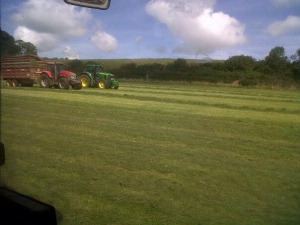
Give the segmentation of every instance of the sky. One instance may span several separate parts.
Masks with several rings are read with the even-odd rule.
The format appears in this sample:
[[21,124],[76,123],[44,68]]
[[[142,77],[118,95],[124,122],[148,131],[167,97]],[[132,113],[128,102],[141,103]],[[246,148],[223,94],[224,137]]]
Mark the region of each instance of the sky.
[[62,0],[1,0],[1,29],[7,32],[17,40],[33,43],[37,48],[39,56],[75,59],[104,59],[167,58],[206,59],[227,59],[232,56],[243,55],[251,56],[258,60],[264,59],[274,47],[279,46],[284,47],[286,56],[291,57],[300,47],[300,0],[164,0],[111,0],[109,10],[103,10],[79,7],[67,4]]

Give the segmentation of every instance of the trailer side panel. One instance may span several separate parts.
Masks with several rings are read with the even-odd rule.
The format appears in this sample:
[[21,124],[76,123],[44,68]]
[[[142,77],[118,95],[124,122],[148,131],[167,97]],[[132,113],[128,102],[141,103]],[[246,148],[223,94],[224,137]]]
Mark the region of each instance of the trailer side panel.
[[40,58],[39,57],[30,55],[31,56],[29,56],[7,57],[2,59],[2,69],[1,73],[2,79],[6,80],[9,79],[13,80],[14,79],[22,83],[22,81],[27,81],[37,82],[40,76],[41,71],[45,70],[47,67],[46,62],[44,61]]

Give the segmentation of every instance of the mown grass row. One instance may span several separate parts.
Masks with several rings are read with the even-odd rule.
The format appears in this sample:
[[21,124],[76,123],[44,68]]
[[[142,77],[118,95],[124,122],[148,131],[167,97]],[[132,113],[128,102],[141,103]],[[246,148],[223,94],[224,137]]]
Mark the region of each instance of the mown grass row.
[[84,89],[79,91],[34,88],[2,88],[2,139],[7,149],[7,163],[1,170],[2,180],[5,184],[34,197],[54,205],[64,215],[61,224],[237,224],[299,224],[300,167],[299,162],[300,136],[299,93],[295,91],[285,91],[192,85],[137,83],[123,83],[119,90]]

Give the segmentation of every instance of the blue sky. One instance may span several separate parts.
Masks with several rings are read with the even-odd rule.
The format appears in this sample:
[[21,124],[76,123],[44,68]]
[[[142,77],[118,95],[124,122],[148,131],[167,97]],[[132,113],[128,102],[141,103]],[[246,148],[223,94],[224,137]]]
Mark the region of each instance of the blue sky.
[[11,0],[7,1],[1,0],[1,28],[15,38],[32,43],[37,47],[39,56],[46,57],[63,57],[83,59],[138,58],[179,58],[202,59],[208,58],[215,59],[226,59],[231,56],[238,55],[249,55],[259,60],[268,55],[271,49],[277,46],[284,46],[287,57],[293,55],[300,46],[300,0],[164,0],[112,0],[108,10],[101,10],[78,7],[66,4],[63,0]]

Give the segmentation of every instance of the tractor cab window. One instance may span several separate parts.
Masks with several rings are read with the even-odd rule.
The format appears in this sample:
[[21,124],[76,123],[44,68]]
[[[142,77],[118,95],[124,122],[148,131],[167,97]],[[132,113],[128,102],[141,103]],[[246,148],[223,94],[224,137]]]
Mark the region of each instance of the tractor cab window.
[[86,71],[94,74],[98,73],[103,71],[103,66],[99,65],[95,66],[87,66],[87,67]]
[[56,66],[56,70],[59,74],[59,70],[60,71],[65,69],[65,65],[60,63],[55,63],[57,64],[52,63],[48,63],[47,65],[49,70],[50,70],[52,74],[55,74],[55,68]]
[[95,67],[93,66],[87,66],[86,71],[92,73],[95,71]]
[[53,64],[47,64],[48,70],[53,74],[55,74],[55,65]]
[[102,72],[103,70],[103,66],[96,66],[96,70],[97,74],[98,72]]
[[63,64],[56,64],[57,68],[57,71],[65,70],[65,65]]

